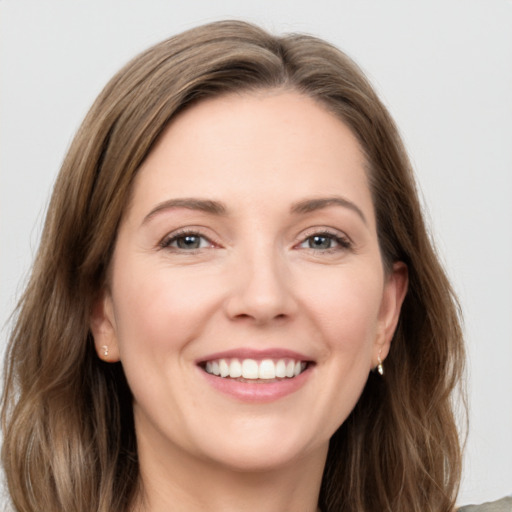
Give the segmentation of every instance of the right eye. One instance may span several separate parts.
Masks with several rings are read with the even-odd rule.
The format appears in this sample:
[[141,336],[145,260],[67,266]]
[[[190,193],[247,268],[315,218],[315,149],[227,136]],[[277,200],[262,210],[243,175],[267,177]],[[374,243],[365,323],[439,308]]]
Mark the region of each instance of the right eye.
[[181,251],[194,251],[206,248],[214,247],[214,244],[207,238],[199,233],[193,232],[181,232],[172,235],[164,239],[161,243],[161,247]]

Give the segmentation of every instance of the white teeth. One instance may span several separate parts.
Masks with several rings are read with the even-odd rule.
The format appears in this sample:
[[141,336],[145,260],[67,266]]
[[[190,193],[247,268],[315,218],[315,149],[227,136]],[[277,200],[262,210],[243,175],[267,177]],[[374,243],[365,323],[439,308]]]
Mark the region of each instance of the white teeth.
[[262,379],[274,379],[276,375],[276,371],[274,362],[271,360],[267,359],[262,361],[261,362],[259,366],[259,378]]
[[230,371],[229,366],[224,358],[219,361],[220,376],[223,377],[225,377],[229,375]]
[[277,378],[282,378],[286,377],[286,365],[285,361],[281,359],[277,363],[275,373]]
[[242,363],[242,377],[246,379],[258,379],[259,374],[257,361],[250,359],[245,359]]
[[229,376],[232,378],[238,378],[242,376],[242,366],[238,359],[232,359],[230,365],[230,369]]
[[239,378],[241,377],[250,380],[271,380],[277,378],[292,378],[298,376],[305,370],[307,365],[305,362],[288,359],[280,359],[276,360],[268,359],[264,359],[260,361],[252,359],[244,359],[241,361],[238,359],[225,360],[227,359],[221,359],[206,362],[205,369],[207,373],[222,377]]

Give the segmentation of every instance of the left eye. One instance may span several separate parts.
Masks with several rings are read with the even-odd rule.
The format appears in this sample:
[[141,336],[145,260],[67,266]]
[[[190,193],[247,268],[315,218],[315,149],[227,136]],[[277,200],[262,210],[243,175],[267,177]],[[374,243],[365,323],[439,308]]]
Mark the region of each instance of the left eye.
[[212,246],[212,243],[205,237],[201,235],[193,233],[184,233],[182,234],[176,235],[164,241],[162,245],[164,247],[177,249],[186,251],[200,249]]
[[339,247],[347,248],[350,247],[350,243],[346,240],[338,236],[332,234],[326,233],[320,233],[309,236],[298,247],[309,249],[318,250],[327,250]]

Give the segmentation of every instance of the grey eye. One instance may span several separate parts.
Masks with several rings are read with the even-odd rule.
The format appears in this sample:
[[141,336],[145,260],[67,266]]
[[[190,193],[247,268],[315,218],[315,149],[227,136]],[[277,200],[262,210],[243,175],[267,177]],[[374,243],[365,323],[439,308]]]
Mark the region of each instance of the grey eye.
[[309,248],[316,249],[328,249],[332,247],[333,241],[332,236],[319,235],[315,235],[308,238],[307,242]]
[[327,232],[319,232],[305,237],[298,247],[311,250],[330,252],[340,250],[351,249],[352,245],[349,239],[345,238],[345,237]]
[[179,233],[165,240],[161,244],[162,248],[167,248],[173,250],[177,250],[186,252],[205,248],[212,247],[212,242],[204,236],[200,234],[192,232],[185,232],[183,233]]
[[180,249],[197,249],[201,247],[202,237],[197,235],[186,235],[175,238],[176,247]]

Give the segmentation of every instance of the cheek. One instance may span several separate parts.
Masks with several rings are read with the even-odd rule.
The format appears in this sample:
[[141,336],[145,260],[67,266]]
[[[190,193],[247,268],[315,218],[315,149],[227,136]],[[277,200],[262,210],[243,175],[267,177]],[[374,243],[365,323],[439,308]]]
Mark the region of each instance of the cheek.
[[120,271],[117,276],[114,301],[116,305],[115,313],[118,338],[122,358],[134,353],[146,358],[154,352],[155,357],[161,358],[163,351],[173,352],[186,345],[188,341],[194,338],[201,328],[201,321],[205,319],[209,311],[215,308],[216,300],[213,292],[218,288],[191,272],[173,272],[164,266],[145,272],[133,266],[125,272]]
[[365,271],[349,270],[332,273],[323,280],[317,278],[315,287],[311,288],[304,300],[308,305],[307,309],[312,312],[318,327],[330,343],[331,348],[347,351],[357,350],[364,343],[373,341],[376,332],[382,296],[383,278],[377,267],[367,267]]

